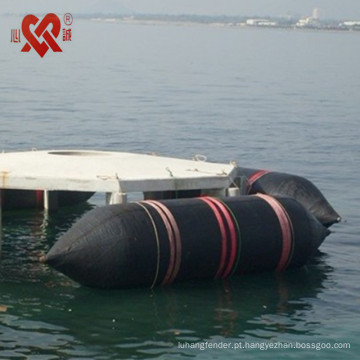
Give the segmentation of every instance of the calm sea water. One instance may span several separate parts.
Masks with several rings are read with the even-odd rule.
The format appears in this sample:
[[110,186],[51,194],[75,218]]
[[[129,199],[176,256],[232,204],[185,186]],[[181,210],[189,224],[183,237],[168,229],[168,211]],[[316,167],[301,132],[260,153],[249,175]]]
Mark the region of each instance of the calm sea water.
[[[10,30],[19,27],[22,19],[0,17],[0,149],[5,151],[37,149],[77,148],[160,153],[164,155],[190,158],[196,154],[206,155],[209,160],[227,162],[235,159],[240,166],[278,170],[305,176],[316,184],[344,219],[322,245],[320,254],[303,269],[283,273],[237,277],[225,282],[189,282],[165,288],[116,291],[101,291],[81,287],[38,262],[38,256],[47,251],[60,235],[88,209],[104,202],[102,195],[96,195],[88,205],[71,209],[63,209],[49,217],[38,211],[5,212],[3,222],[3,251],[0,274],[0,359],[165,359],[306,358],[323,359],[358,358],[360,354],[359,326],[360,300],[359,271],[360,132],[359,119],[360,108],[359,33],[225,28],[205,26],[149,25],[100,22],[74,19],[72,41],[63,45],[63,54],[48,53],[42,60],[35,52],[20,53],[22,45],[10,43]],[[351,349],[234,349],[240,342],[259,347],[268,343],[334,346],[338,343],[350,343]],[[184,349],[183,344],[202,344],[207,342],[224,347],[216,349]]]

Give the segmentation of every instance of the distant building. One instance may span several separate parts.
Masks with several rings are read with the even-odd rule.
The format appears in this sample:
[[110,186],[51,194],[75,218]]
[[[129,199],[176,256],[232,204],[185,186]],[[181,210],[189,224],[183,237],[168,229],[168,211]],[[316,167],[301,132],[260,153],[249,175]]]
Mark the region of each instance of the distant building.
[[318,20],[319,20],[320,16],[319,15],[320,11],[319,8],[314,8],[312,14],[312,18]]
[[318,19],[314,19],[313,17],[304,17],[306,18],[302,18],[296,23],[296,27],[317,28],[320,24]]
[[251,26],[276,26],[277,24],[277,22],[266,19],[256,18],[254,19],[247,19],[246,21],[246,25]]
[[358,29],[360,28],[360,21],[345,21],[339,25],[341,26],[339,27],[343,27],[351,29],[355,28]]
[[299,20],[296,24],[296,27],[303,28],[318,28],[320,27],[319,12],[320,12],[318,8],[314,8],[312,14],[312,16],[308,17],[304,17]]

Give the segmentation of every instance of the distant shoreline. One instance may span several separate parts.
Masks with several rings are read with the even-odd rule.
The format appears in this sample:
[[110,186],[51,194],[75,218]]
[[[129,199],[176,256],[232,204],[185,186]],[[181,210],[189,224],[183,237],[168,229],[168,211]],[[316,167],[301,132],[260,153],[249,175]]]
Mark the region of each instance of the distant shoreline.
[[[141,14],[106,14],[100,13],[78,14],[74,13],[73,16],[79,19],[87,19],[95,21],[112,22],[118,22],[148,25],[175,24],[180,26],[199,25],[218,27],[253,28],[296,29],[330,31],[360,31],[360,20],[353,20],[320,19],[309,17],[284,17],[230,16],[184,15]],[[27,14],[11,13],[6,13],[1,16],[22,17]],[[40,16],[44,14],[36,14]]]
[[[165,24],[183,26],[200,25],[216,27],[249,28],[265,28],[299,30],[343,31],[360,31],[360,21],[351,21],[357,25],[350,26],[346,26],[347,21],[341,21],[341,22],[333,20],[321,21],[312,24],[298,25],[300,21],[296,19],[272,18],[258,18],[254,17],[250,18],[207,17],[189,16],[153,16],[147,15],[133,16],[116,16],[112,15],[88,16],[81,15],[78,17],[89,19],[94,21],[113,22],[117,22],[137,24],[148,25],[160,25]],[[231,19],[237,21],[227,21]]]

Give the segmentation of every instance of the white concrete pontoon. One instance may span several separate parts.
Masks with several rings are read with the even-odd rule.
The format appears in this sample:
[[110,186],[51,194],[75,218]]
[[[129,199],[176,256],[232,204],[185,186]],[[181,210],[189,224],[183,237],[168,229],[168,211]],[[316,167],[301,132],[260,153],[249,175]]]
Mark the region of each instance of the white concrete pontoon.
[[[238,195],[240,190],[236,187],[230,189],[237,175],[237,165],[232,163],[226,164],[206,162],[202,157],[198,156],[196,160],[187,160],[153,155],[118,152],[83,150],[54,150],[50,151],[37,151],[4,153],[0,153],[0,205],[1,203],[1,190],[8,189],[35,190],[44,190],[44,209],[56,208],[56,191],[78,191],[103,192],[107,194],[107,204],[126,202],[128,192],[142,192],[192,190],[201,190],[204,194],[213,195]],[[0,227],[1,225],[1,206],[0,208]]]

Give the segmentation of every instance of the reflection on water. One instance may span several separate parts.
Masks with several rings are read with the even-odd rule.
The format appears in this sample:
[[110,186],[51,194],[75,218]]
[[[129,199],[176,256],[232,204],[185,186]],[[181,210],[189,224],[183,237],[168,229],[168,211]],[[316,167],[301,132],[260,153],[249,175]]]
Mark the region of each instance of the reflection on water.
[[4,249],[1,270],[2,278],[0,304],[7,305],[7,311],[0,314],[0,358],[19,358],[33,354],[40,354],[46,359],[65,359],[90,357],[94,359],[152,358],[169,355],[179,357],[192,355],[194,350],[178,348],[178,343],[206,341],[237,341],[244,339],[255,341],[279,339],[279,336],[296,336],[303,338],[315,334],[319,323],[312,319],[312,303],[322,291],[332,269],[326,265],[326,255],[318,255],[307,268],[276,274],[270,273],[236,277],[226,281],[208,281],[180,283],[166,288],[105,291],[81,287],[37,261],[39,255],[47,251],[57,237],[71,225],[89,206],[75,208],[74,213],[64,209],[48,218],[41,212],[6,213],[4,219]]
[[38,262],[39,256],[48,251],[59,235],[70,227],[74,221],[87,211],[93,207],[89,204],[85,203],[74,207],[65,207],[50,215],[46,212],[37,210],[7,211],[3,213],[3,231],[2,262],[0,272],[0,276],[2,276],[8,281],[38,280],[41,273],[49,270],[38,266]]

